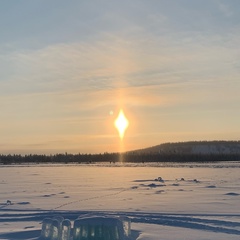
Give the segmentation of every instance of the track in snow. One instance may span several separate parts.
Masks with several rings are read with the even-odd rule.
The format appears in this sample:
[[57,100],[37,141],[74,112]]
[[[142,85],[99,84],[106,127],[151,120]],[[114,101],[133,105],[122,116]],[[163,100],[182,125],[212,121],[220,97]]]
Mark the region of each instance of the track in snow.
[[[26,222],[24,229],[9,233],[0,233],[0,239],[37,239],[40,235],[41,222],[44,218],[56,215],[60,215],[72,221],[74,221],[78,216],[89,213],[94,214],[127,216],[130,218],[132,223],[151,224],[162,226],[168,226],[182,228],[205,231],[221,233],[238,236],[240,235],[240,214],[230,215],[222,214],[224,215],[216,214],[183,214],[161,213],[130,212],[95,211],[66,211],[54,210],[50,211],[36,210],[20,210],[0,209],[0,225],[9,224],[13,225],[14,223],[19,224],[20,221],[23,226]],[[138,235],[137,232],[133,230],[133,234],[136,240]]]

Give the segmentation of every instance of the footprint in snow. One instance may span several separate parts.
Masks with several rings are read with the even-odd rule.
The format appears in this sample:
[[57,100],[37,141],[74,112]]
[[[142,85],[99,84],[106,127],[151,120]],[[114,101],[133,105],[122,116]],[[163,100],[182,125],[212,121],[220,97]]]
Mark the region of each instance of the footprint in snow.
[[163,190],[158,190],[160,191],[156,191],[155,194],[161,194],[166,192]]
[[23,205],[27,205],[31,203],[29,202],[19,202],[16,204]]
[[45,195],[41,196],[43,197],[50,197],[55,195],[57,194],[47,194]]
[[166,185],[161,184],[157,184],[151,183],[153,184],[146,185],[151,188],[162,187]]
[[208,185],[210,186],[206,186],[206,188],[216,188],[216,186],[214,185]]
[[240,194],[233,192],[228,192],[230,193],[226,193],[225,195],[232,196],[239,196]]
[[35,228],[35,226],[27,226],[23,229],[26,229]]

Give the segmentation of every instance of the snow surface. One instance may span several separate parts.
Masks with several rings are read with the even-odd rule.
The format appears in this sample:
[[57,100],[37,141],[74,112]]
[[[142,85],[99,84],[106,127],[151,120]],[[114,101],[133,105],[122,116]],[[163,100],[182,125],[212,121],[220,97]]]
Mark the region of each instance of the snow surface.
[[230,162],[231,163],[199,164],[128,164],[44,165],[22,165],[0,166],[0,239],[39,239],[42,220],[47,217],[51,218],[56,215],[60,215],[72,222],[80,216],[87,214],[126,216],[131,218],[132,240],[149,239],[163,239],[168,240],[172,239],[185,240],[195,239],[200,240],[209,239],[213,240],[218,239],[236,240],[240,238],[240,177],[239,173],[240,163]]

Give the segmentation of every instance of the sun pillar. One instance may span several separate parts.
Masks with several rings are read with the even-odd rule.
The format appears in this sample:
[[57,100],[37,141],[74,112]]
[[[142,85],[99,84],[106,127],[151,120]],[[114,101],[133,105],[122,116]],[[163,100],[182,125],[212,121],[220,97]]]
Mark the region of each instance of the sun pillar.
[[116,120],[115,120],[114,124],[117,129],[119,133],[120,141],[121,139],[120,146],[120,162],[123,162],[123,158],[122,154],[124,151],[124,147],[123,140],[125,132],[128,127],[129,123],[128,119],[126,118],[122,109],[121,109]]

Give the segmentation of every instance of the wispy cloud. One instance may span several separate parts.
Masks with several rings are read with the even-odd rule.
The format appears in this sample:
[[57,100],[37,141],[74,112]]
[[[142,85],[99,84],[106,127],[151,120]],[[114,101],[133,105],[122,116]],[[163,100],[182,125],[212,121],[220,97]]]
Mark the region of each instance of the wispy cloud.
[[[141,85],[156,85],[181,83],[189,78],[194,78],[198,77],[204,79],[204,73],[208,76],[211,71],[222,75],[225,69],[232,67],[230,62],[238,62],[238,50],[231,48],[231,44],[236,40],[228,40],[227,45],[223,40],[219,41],[218,37],[213,37],[209,42],[209,35],[207,41],[203,38],[198,41],[184,42],[180,45],[168,38],[168,43],[161,39],[152,38],[149,45],[136,39],[125,40],[120,37],[109,37],[101,41],[89,44],[88,43],[60,44],[44,48],[36,51],[32,50],[11,53],[0,60],[2,65],[9,66],[2,71],[3,76],[8,82],[1,83],[3,87],[1,89],[5,92],[47,92],[77,89],[111,89],[121,87]],[[13,82],[16,88],[12,88]]]

